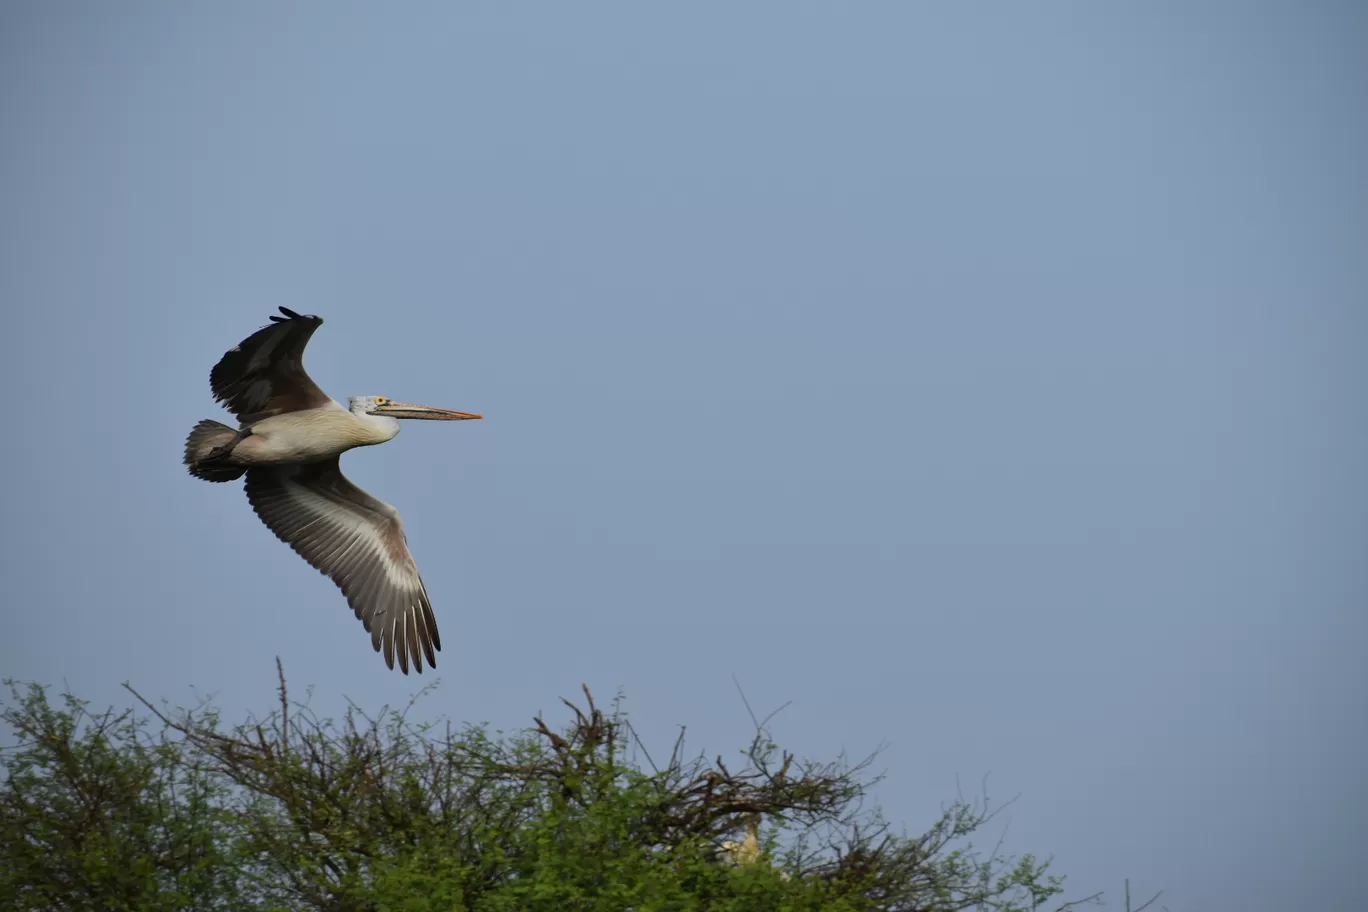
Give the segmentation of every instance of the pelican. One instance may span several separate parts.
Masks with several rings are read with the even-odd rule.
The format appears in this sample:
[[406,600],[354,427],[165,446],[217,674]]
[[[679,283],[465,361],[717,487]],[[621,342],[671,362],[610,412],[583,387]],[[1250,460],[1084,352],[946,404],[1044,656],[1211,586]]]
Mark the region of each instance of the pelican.
[[238,429],[211,419],[202,420],[189,432],[183,460],[194,477],[213,482],[233,481],[246,474],[245,493],[255,513],[274,534],[339,587],[391,670],[397,656],[402,673],[434,666],[440,640],[434,613],[396,510],[352,484],[340,471],[340,454],[352,448],[386,443],[400,433],[399,419],[452,420],[480,419],[482,415],[393,401],[383,396],[352,396],[346,409],[328,396],[310,379],[302,364],[303,349],[324,320],[280,307],[283,314],[224,354],[209,375],[212,394],[240,420]]
[[[736,867],[753,864],[759,861],[763,854],[759,839],[759,826],[762,817],[758,814],[749,814],[744,820],[744,837],[741,841],[729,840],[723,841],[719,848],[719,856],[724,863]],[[779,870],[779,878],[784,881],[790,880],[791,876],[787,871]]]

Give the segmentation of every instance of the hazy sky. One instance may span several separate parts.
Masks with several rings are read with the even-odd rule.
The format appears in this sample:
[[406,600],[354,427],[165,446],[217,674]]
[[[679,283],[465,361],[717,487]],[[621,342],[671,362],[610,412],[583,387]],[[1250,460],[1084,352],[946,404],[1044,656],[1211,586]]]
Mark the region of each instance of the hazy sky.
[[1368,747],[1365,345],[1368,340],[1368,7],[1354,3],[1245,3],[264,4],[8,2],[0,13],[0,366],[6,397],[3,675],[62,684],[99,703],[127,703],[120,682],[178,701],[215,693],[230,716],[270,708],[276,654],[322,709],[400,702],[426,681],[388,671],[336,590],[260,526],[237,486],[199,483],[179,465],[185,433],[200,417],[224,417],[208,393],[208,368],[281,305],[324,316],[306,366],[335,398],[369,393],[485,413],[483,423],[409,425],[394,443],[343,458],[350,478],[400,509],[441,621],[440,687],[425,711],[516,728],[586,682],[606,699],[620,686],[648,739],[663,745],[686,723],[695,747],[732,752],[749,732],[732,673],[761,711],[793,701],[774,726],[780,741],[818,757],[888,745],[878,797],[892,819],[918,832],[961,782],[1014,796],[1007,849],[1054,855],[1074,894],[1163,888],[1171,912],[1345,907],[1361,866]]

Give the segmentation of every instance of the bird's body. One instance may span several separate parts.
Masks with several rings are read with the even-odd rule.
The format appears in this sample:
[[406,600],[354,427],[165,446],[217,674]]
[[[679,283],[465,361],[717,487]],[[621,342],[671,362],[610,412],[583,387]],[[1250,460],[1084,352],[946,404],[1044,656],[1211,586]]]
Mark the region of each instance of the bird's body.
[[232,453],[233,457],[245,466],[267,465],[296,462],[311,462],[337,456],[349,449],[387,442],[399,433],[399,423],[396,419],[352,412],[331,399],[327,405],[295,412],[287,412],[265,418],[249,426],[252,434],[242,440]]
[[193,428],[186,443],[185,462],[193,476],[220,483],[246,476],[246,494],[257,515],[282,540],[339,586],[391,669],[397,654],[401,670],[407,673],[410,659],[421,674],[424,657],[432,667],[441,644],[430,600],[407,545],[398,511],[354,486],[340,471],[339,456],[348,449],[384,443],[398,434],[401,418],[440,420],[474,419],[480,415],[394,402],[384,397],[353,397],[347,409],[327,396],[310,380],[302,365],[303,348],[323,320],[313,315],[300,315],[282,307],[284,314],[225,354],[210,374],[214,396],[240,418],[238,429],[206,418]]

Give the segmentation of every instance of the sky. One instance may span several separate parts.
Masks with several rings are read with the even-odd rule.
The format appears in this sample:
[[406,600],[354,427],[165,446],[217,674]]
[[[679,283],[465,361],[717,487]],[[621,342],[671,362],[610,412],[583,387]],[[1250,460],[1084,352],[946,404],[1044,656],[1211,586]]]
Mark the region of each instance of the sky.
[[424,712],[513,730],[587,683],[605,701],[619,690],[647,743],[668,745],[683,724],[694,747],[731,755],[751,729],[732,676],[761,713],[791,702],[772,724],[778,741],[817,759],[885,747],[876,798],[895,824],[917,834],[959,786],[1011,799],[1005,849],[1053,857],[1073,896],[1161,890],[1170,912],[1348,908],[1361,857],[1367,767],[1368,435],[1361,404],[1368,325],[1368,12],[1362,4],[1212,3],[280,4],[9,2],[0,11],[0,377],[6,390],[0,675],[68,688],[99,705],[128,705],[122,682],[176,703],[212,694],[230,717],[271,710],[276,658],[322,710],[399,704],[430,680],[387,670],[337,590],[260,526],[237,486],[197,482],[180,465],[184,436],[201,417],[225,418],[207,389],[212,364],[282,305],[324,317],[305,364],[331,396],[381,395],[485,414],[482,423],[411,423],[393,443],[344,456],[347,476],[400,510],[438,615],[444,647]]

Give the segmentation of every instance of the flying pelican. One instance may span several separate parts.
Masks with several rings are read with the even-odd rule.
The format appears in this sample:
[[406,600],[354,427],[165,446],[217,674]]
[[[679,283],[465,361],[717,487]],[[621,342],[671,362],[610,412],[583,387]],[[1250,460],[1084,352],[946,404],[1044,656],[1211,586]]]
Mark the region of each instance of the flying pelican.
[[306,374],[301,358],[308,341],[324,320],[280,307],[281,315],[223,355],[209,376],[213,396],[239,418],[239,429],[206,418],[189,433],[183,458],[192,475],[211,482],[228,482],[246,475],[245,490],[253,510],[272,532],[339,587],[391,670],[397,653],[402,672],[407,675],[410,659],[421,674],[424,656],[432,668],[441,643],[431,603],[407,543],[400,517],[394,508],[356,487],[340,472],[339,455],[351,448],[385,443],[400,433],[399,419],[455,420],[480,419],[481,415],[393,401],[383,396],[350,397],[348,409],[328,397]]

